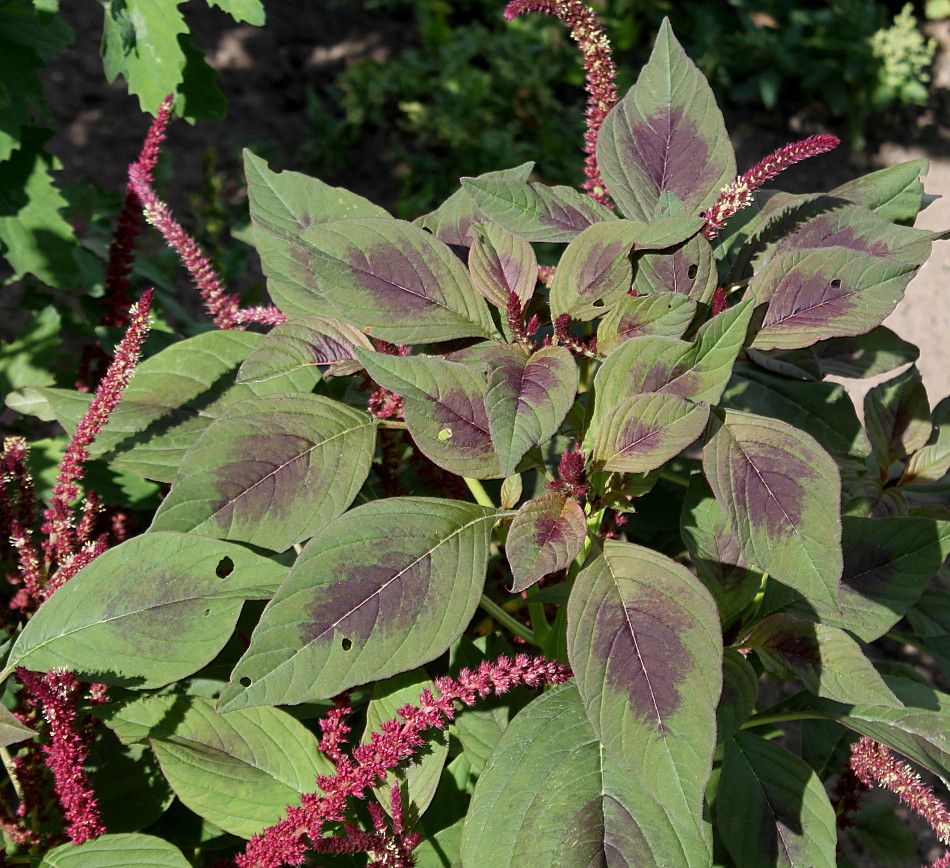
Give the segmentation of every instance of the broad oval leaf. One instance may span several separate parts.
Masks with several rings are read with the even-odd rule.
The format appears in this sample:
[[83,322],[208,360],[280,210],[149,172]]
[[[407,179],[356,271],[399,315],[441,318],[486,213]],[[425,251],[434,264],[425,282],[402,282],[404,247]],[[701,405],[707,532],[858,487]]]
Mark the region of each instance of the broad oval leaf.
[[756,415],[728,410],[713,416],[712,433],[703,450],[703,469],[716,499],[724,511],[744,556],[753,564],[807,597],[838,608],[838,587],[842,569],[839,471],[835,463],[811,436],[783,422]]
[[862,334],[881,324],[893,312],[917,266],[842,247],[824,247],[815,249],[794,250],[777,255],[750,281],[749,289],[759,301],[768,303],[768,308],[752,344],[755,349],[788,349],[809,346],[822,339]]
[[541,183],[504,179],[479,178],[461,178],[462,186],[465,192],[486,216],[512,234],[530,242],[568,242],[590,225],[618,219],[612,211],[591,198],[570,187],[562,186],[547,186]]
[[509,233],[497,224],[487,222],[474,224],[471,231],[476,237],[469,253],[468,266],[472,284],[479,294],[503,311],[507,309],[510,293],[514,293],[523,306],[533,295],[538,279],[538,264],[534,250],[528,242]]
[[351,504],[368,475],[375,447],[375,421],[367,414],[322,396],[304,393],[253,398],[234,404],[209,426],[185,456],[171,489],[158,511],[149,530],[194,531],[211,537],[249,543],[278,553],[310,537]]
[[218,706],[223,712],[248,706],[294,704],[331,697],[353,686],[388,677],[431,660],[443,653],[463,632],[475,610],[484,584],[491,530],[498,511],[468,503],[427,498],[392,498],[364,504],[335,519],[305,546],[287,578],[263,612],[248,649],[235,668]]
[[[383,783],[373,788],[375,796],[387,813],[392,815],[391,788],[394,782],[399,782],[403,816],[407,824],[414,825],[425,812],[435,795],[448,755],[448,733],[439,729],[435,734],[426,733],[426,746],[414,754],[407,762],[388,772]],[[382,733],[382,724],[398,717],[398,711],[408,704],[417,705],[423,690],[428,690],[436,697],[441,695],[423,668],[408,671],[375,683],[366,712],[366,723],[361,743],[369,743],[374,732]]]
[[511,593],[520,593],[547,575],[568,567],[580,551],[587,536],[586,516],[577,501],[556,492],[546,492],[524,503],[516,514],[508,531],[505,551],[513,576]]
[[697,303],[691,299],[676,292],[658,292],[640,296],[626,295],[604,315],[597,328],[597,347],[599,352],[608,355],[630,338],[651,335],[681,338],[686,332],[696,313]]
[[404,397],[404,415],[408,430],[420,451],[434,463],[456,475],[482,479],[502,476],[499,458],[492,441],[489,419],[485,401],[485,379],[481,371],[476,372],[471,365],[428,356],[399,357],[356,349],[356,354],[374,380],[382,386]]
[[692,403],[676,395],[654,393],[638,395],[624,399],[614,406],[600,419],[591,451],[595,467],[608,471],[626,473],[644,473],[661,466],[681,452],[703,433],[709,414],[709,405]]
[[639,296],[663,292],[673,292],[687,297],[700,304],[709,305],[719,280],[717,263],[710,242],[701,235],[696,235],[671,250],[635,252],[633,259],[635,270],[632,288]]
[[149,696],[105,710],[98,715],[124,741],[147,741],[153,750],[165,776],[178,798],[192,811],[234,835],[248,838],[280,819],[288,805],[300,805],[300,795],[316,790],[316,775],[333,775],[334,765],[320,753],[318,738],[288,713],[272,707],[243,709],[227,714],[216,714],[212,700],[184,695]]
[[832,338],[813,345],[810,349],[816,358],[823,374],[849,378],[868,378],[894,370],[919,358],[919,349],[913,344],[903,340],[887,327],[880,326],[865,334],[843,338]]
[[725,648],[723,658],[723,686],[717,710],[718,743],[723,743],[737,733],[753,711],[758,697],[758,676],[755,670],[742,654],[731,648]]
[[848,200],[871,210],[892,222],[912,225],[921,209],[924,187],[921,177],[928,173],[929,163],[924,159],[915,159],[884,168],[873,172],[839,186],[832,190],[829,195]]
[[163,686],[198,671],[215,657],[232,634],[244,601],[271,596],[287,569],[236,544],[191,534],[147,533],[126,541],[99,556],[54,593],[35,614],[14,644],[1,679],[19,665],[40,672],[64,666],[87,681],[145,689]]
[[723,120],[708,82],[686,54],[674,36],[668,20],[664,19],[649,61],[642,70],[636,83],[606,117],[597,140],[597,160],[609,193],[629,218],[648,220],[655,214],[663,192],[673,194],[682,202],[688,214],[695,215],[715,201],[721,188],[734,179],[736,172],[735,158]]
[[493,348],[487,355],[487,382],[484,401],[491,439],[498,456],[501,472],[506,477],[512,474],[523,456],[529,449],[547,442],[557,431],[574,402],[578,386],[578,367],[571,353],[563,346],[543,347],[529,355],[518,346]]
[[[487,337],[496,333],[486,303],[474,290],[464,265],[447,246],[411,223],[384,218],[359,218],[311,226],[304,235],[314,276],[323,296],[341,319],[354,323],[376,338],[402,344],[428,343],[466,337]],[[305,313],[327,314],[319,306]]]
[[932,432],[932,425],[928,398],[920,373],[915,365],[898,376],[872,388],[865,397],[864,406],[865,425],[874,453],[882,469],[888,468],[892,462],[918,450],[928,442]]
[[787,613],[776,613],[758,622],[743,644],[755,649],[766,669],[782,679],[801,677],[808,688],[818,695],[846,703],[901,707],[899,703],[855,640],[842,630]]
[[0,747],[7,747],[36,737],[37,732],[22,723],[6,706],[0,706]]
[[[262,335],[246,331],[221,330],[206,332],[176,343],[139,364],[117,407],[90,447],[90,457],[104,459],[115,466],[161,482],[171,482],[186,451],[210,423],[229,405],[245,398],[261,395],[311,391],[318,378],[313,370],[298,370],[259,383],[239,384],[235,382],[238,367],[252,349],[264,339]],[[56,410],[56,418],[72,434],[90,405],[91,394],[59,389],[40,389]]]
[[578,575],[567,606],[567,651],[590,724],[609,754],[686,824],[701,825],[703,793],[711,772],[712,756],[716,741],[716,710],[722,683],[722,648],[718,614],[712,596],[686,568],[651,549],[607,539],[602,553]]
[[123,834],[106,834],[78,845],[66,843],[47,852],[37,868],[191,868],[191,864],[177,848],[161,838],[137,833]]
[[330,372],[337,376],[355,372],[361,367],[352,352],[355,345],[372,351],[373,345],[363,332],[351,324],[331,317],[311,316],[279,324],[273,328],[251,352],[239,369],[237,380],[241,383],[259,382],[302,368],[331,364]]
[[505,731],[475,787],[462,836],[462,866],[474,868],[491,865],[500,868],[572,868],[579,865],[634,865],[645,868],[675,865],[679,868],[698,868],[711,864],[711,849],[701,828],[649,792],[599,744],[585,715],[576,687],[570,683],[549,690],[520,712]]
[[739,732],[726,742],[717,796],[717,828],[737,868],[764,868],[770,866],[821,868],[836,868],[835,848],[837,839],[835,814],[820,779],[810,766],[781,746],[747,732]]

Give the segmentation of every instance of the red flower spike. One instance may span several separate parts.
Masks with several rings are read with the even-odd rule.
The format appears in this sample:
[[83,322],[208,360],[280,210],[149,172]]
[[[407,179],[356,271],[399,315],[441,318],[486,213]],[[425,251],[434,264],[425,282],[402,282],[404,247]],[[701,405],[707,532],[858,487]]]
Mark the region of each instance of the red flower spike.
[[584,59],[583,64],[586,74],[585,86],[588,93],[584,142],[586,180],[582,186],[593,199],[609,207],[608,192],[601,178],[596,158],[597,137],[605,117],[619,99],[615,83],[616,69],[609,42],[592,9],[578,0],[512,0],[505,9],[504,18],[509,21],[524,14],[539,12],[555,16],[569,28],[572,37],[578,44]]

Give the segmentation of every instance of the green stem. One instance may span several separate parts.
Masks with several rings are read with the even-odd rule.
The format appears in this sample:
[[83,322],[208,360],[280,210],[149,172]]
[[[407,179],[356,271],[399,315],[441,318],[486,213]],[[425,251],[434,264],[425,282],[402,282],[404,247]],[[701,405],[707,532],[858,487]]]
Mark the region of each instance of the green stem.
[[668,470],[662,470],[659,474],[659,478],[663,479],[683,487],[689,487],[689,478],[681,476]]
[[14,773],[12,762],[12,757],[8,748],[5,746],[0,748],[0,758],[7,772],[14,790],[19,800],[23,801],[23,793],[18,781]]
[[770,715],[766,714],[755,716],[746,721],[740,728],[745,730],[762,726],[785,722],[804,720],[829,720],[828,716],[824,714],[812,713],[801,711],[782,713]]
[[490,508],[496,508],[496,506],[492,501],[488,494],[479,480],[471,478],[463,477],[464,481],[468,487],[476,502],[481,505]]
[[407,425],[405,422],[396,420],[377,420],[377,425],[382,428],[401,430],[407,430]]
[[500,606],[483,594],[480,599],[480,607],[514,634],[527,641],[537,645],[537,639],[534,633],[514,618]]

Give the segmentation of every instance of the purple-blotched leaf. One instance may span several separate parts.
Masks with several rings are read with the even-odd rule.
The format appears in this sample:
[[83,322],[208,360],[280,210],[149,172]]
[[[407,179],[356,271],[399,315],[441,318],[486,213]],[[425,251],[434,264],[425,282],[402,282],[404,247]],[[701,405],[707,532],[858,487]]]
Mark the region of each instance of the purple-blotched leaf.
[[376,382],[404,397],[404,416],[409,431],[419,449],[434,463],[454,474],[482,479],[502,476],[499,459],[492,442],[489,419],[485,403],[485,377],[467,364],[423,356],[397,357],[357,349],[356,354]]
[[425,498],[391,498],[364,504],[337,518],[306,544],[290,573],[265,610],[252,637],[250,647],[235,668],[218,704],[220,712],[257,705],[294,704],[331,697],[349,688],[400,673],[438,657],[459,637],[472,618],[484,584],[491,530],[498,511],[464,502]]
[[892,462],[918,450],[928,442],[932,431],[929,401],[918,369],[913,366],[906,371],[894,378],[871,389],[866,396],[864,404],[865,427],[875,456],[882,468],[888,468]]
[[744,646],[754,648],[765,668],[780,678],[787,679],[800,677],[811,691],[823,697],[850,704],[868,704],[896,707],[900,705],[857,642],[845,632],[835,627],[783,612],[768,616],[757,624],[743,642]]
[[696,302],[681,294],[673,292],[659,292],[641,296],[624,295],[600,321],[597,331],[597,351],[607,356],[629,338],[653,335],[680,338],[687,330],[695,315],[697,308]]
[[809,765],[780,745],[746,732],[737,732],[725,745],[724,759],[716,798],[718,831],[737,868],[772,865],[818,868],[835,868],[837,836],[835,814],[821,781]]
[[717,710],[718,743],[724,742],[738,732],[753,710],[758,697],[758,676],[755,670],[742,654],[731,648],[725,648],[723,656],[723,687]]
[[916,159],[897,164],[868,174],[839,186],[832,190],[829,195],[848,200],[871,210],[892,222],[913,225],[922,205],[924,186],[920,178],[928,173],[929,163],[924,159]]
[[147,743],[152,748],[168,781],[178,798],[193,812],[235,835],[248,838],[280,819],[288,805],[299,805],[301,794],[312,792],[315,776],[333,774],[333,764],[319,752],[319,741],[305,726],[285,711],[272,707],[242,709],[225,715],[215,713],[213,701],[202,697],[177,695],[149,696],[103,708],[99,716],[124,744]]
[[37,733],[25,725],[9,710],[4,706],[0,706],[0,747],[5,748],[36,737]]
[[870,454],[870,445],[858,419],[852,401],[843,388],[838,384],[797,380],[775,375],[747,363],[739,362],[734,366],[732,378],[721,399],[722,406],[782,420],[812,435],[825,450],[834,455],[864,457]]
[[640,296],[663,292],[674,292],[688,297],[701,304],[709,304],[718,283],[718,271],[711,244],[701,235],[697,235],[669,251],[648,251],[644,253],[635,253],[633,259],[635,270],[632,287]]
[[703,450],[703,469],[716,499],[724,511],[741,550],[748,561],[809,598],[838,608],[837,592],[842,569],[839,470],[832,459],[811,436],[781,421],[726,409],[720,422],[718,411],[713,418],[712,434]]
[[[460,186],[445,202],[434,211],[414,219],[414,223],[432,234],[444,243],[461,247],[471,247],[474,241],[474,236],[471,231],[472,224],[486,220],[486,216],[481,212],[472,199]],[[488,172],[477,177],[481,179],[510,179],[516,181],[527,182],[535,166],[532,160],[516,167]]]
[[[403,816],[414,825],[430,805],[437,789],[448,754],[448,735],[443,729],[426,738],[427,748],[418,753],[409,761],[388,772],[383,782],[372,789],[374,795],[387,813],[392,816],[391,789],[394,782],[399,782]],[[373,733],[382,733],[382,724],[398,716],[398,711],[407,704],[417,705],[423,690],[428,690],[436,697],[441,695],[423,668],[403,672],[375,684],[366,711],[366,722],[361,743],[370,743]]]
[[671,193],[683,203],[686,213],[696,215],[715,201],[721,188],[734,179],[736,172],[735,158],[721,113],[709,84],[675,39],[668,20],[664,20],[649,61],[642,71],[636,83],[606,117],[597,140],[597,160],[610,195],[628,218],[649,220],[655,213],[662,193]]
[[472,225],[471,233],[476,237],[468,257],[468,266],[472,284],[478,293],[501,310],[506,311],[509,299],[509,293],[514,292],[523,306],[532,297],[537,283],[538,265],[534,250],[528,242],[509,233],[496,223],[483,222]]
[[884,675],[884,682],[905,707],[890,707],[862,704],[857,705],[845,704],[818,697],[808,691],[804,691],[772,707],[770,713],[802,712],[838,721],[852,730],[869,737],[900,753],[939,776],[945,785],[950,787],[950,696],[911,679]]
[[794,250],[778,254],[750,280],[749,289],[759,302],[769,303],[764,318],[751,346],[760,349],[789,349],[809,346],[822,339],[861,334],[881,324],[902,298],[904,289],[916,270],[916,266],[842,247],[824,247],[816,249]]
[[709,404],[695,404],[676,395],[654,393],[637,395],[624,399],[609,409],[600,419],[590,450],[595,469],[626,473],[644,473],[659,467],[677,455],[700,436],[705,428],[709,413]]
[[192,531],[211,537],[249,543],[278,553],[310,537],[350,505],[368,476],[375,448],[375,421],[366,413],[319,395],[300,393],[247,399],[232,405],[210,425],[184,456],[175,481],[153,520],[150,531]]
[[871,642],[881,637],[895,625],[917,601],[950,553],[950,522],[918,517],[865,518],[846,516],[842,519],[844,566],[839,595],[843,615],[819,606],[818,611],[824,621],[851,632],[863,642]]
[[574,402],[578,386],[578,369],[571,353],[562,346],[544,347],[530,354],[519,346],[502,346],[490,351],[487,358],[487,382],[484,400],[491,438],[500,463],[501,473],[506,477],[512,474],[521,459],[528,450],[549,440],[557,431]]
[[568,567],[581,550],[587,534],[586,518],[583,510],[576,500],[555,492],[546,492],[528,501],[520,507],[509,528],[505,550],[513,577],[511,593],[520,593],[547,575]]
[[[442,341],[465,337],[487,337],[495,333],[487,305],[472,287],[466,268],[445,244],[411,223],[384,218],[358,218],[311,226],[302,237],[306,244],[315,280],[323,297],[333,308],[332,315],[355,324],[374,337],[395,343],[409,344]],[[304,313],[327,314],[322,303]]]
[[130,539],[98,556],[47,600],[16,639],[0,680],[20,665],[39,672],[65,666],[87,681],[147,689],[163,686],[191,675],[212,660],[230,638],[245,600],[269,598],[283,578],[287,568],[235,544],[194,534],[148,533]]
[[612,211],[571,187],[561,186],[547,186],[541,183],[502,179],[461,178],[462,186],[473,202],[488,218],[516,236],[530,242],[568,242],[590,225],[618,219]]
[[[680,868],[699,868],[712,862],[708,833],[691,814],[683,812],[666,798],[653,796],[609,753],[605,752],[591,729],[575,686],[570,682],[546,692],[521,711],[506,730],[475,787],[462,836],[461,865],[500,868],[551,868],[555,866],[600,865],[676,866]],[[667,790],[672,779],[662,781]]]
[[551,318],[566,313],[574,319],[585,321],[596,318],[624,298],[631,286],[633,271],[629,255],[632,248],[653,249],[664,248],[681,241],[701,229],[702,221],[698,218],[657,218],[649,224],[638,221],[620,220],[590,226],[570,242],[559,260],[550,291]]
[[950,670],[950,600],[944,589],[927,588],[921,595],[917,603],[906,612],[906,617],[919,638],[924,650],[933,655],[945,678]]
[[721,622],[726,626],[742,613],[755,597],[761,585],[762,577],[742,555],[738,541],[730,529],[728,521],[702,474],[695,474],[691,477],[681,516],[680,531],[688,550],[693,567],[716,601],[719,609]]
[[272,172],[264,161],[246,149],[244,155],[251,220],[254,227],[255,243],[267,281],[269,293],[279,308],[291,317],[309,313],[333,314],[333,310],[327,302],[323,301],[311,268],[308,246],[301,237],[310,226],[334,220],[364,217],[390,217],[384,209],[347,190],[329,186],[318,180],[295,172]]
[[630,771],[643,788],[683,818],[684,825],[701,826],[703,795],[711,770],[712,755],[716,740],[716,711],[722,684],[722,648],[718,612],[709,591],[686,568],[654,550],[608,539],[601,554],[579,573],[567,606],[567,652],[590,723],[608,754]]
[[[139,364],[117,407],[89,449],[91,458],[102,458],[117,467],[160,482],[172,482],[186,451],[207,427],[228,406],[240,400],[254,396],[310,391],[319,379],[313,369],[299,369],[260,383],[235,383],[238,366],[265,337],[248,331],[223,330],[206,332],[174,344]],[[59,421],[71,435],[88,408],[93,395],[68,390],[43,388],[30,390],[49,400]]]
[[115,868],[191,868],[191,864],[177,847],[158,837],[135,833],[106,834],[78,845],[67,843],[49,850],[44,856],[38,868]]
[[331,317],[311,316],[279,324],[267,333],[259,345],[253,349],[239,369],[237,379],[239,383],[259,382],[306,367],[330,365],[328,373],[337,376],[355,373],[362,367],[355,359],[352,349],[356,346],[372,350],[372,343],[361,330],[350,324]]
[[595,404],[586,438],[592,440],[603,417],[623,399],[641,394],[657,392],[674,395],[695,402],[714,404],[718,401],[729,379],[736,356],[743,345],[752,311],[752,301],[744,301],[712,319],[700,328],[693,343],[660,336],[633,337],[609,355],[595,376]]

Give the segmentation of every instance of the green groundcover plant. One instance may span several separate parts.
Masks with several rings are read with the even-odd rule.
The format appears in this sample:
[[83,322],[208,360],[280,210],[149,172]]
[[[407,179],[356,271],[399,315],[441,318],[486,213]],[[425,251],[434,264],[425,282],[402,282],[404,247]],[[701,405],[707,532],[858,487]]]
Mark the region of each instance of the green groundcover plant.
[[[136,162],[111,248],[105,305],[123,332],[95,392],[36,386],[8,395],[8,407],[63,425],[70,439],[49,485],[33,476],[25,438],[3,441],[0,521],[9,540],[0,750],[9,777],[0,806],[4,864],[52,867],[329,865],[420,866],[849,866],[847,838],[896,863],[915,855],[916,843],[885,804],[860,799],[874,785],[895,792],[950,845],[950,812],[905,760],[950,783],[950,696],[880,645],[895,638],[931,654],[941,678],[950,666],[950,608],[941,570],[950,550],[950,400],[931,410],[910,345],[882,326],[938,236],[912,227],[924,203],[921,159],[876,172],[823,194],[790,196],[765,185],[785,168],[837,146],[827,134],[786,145],[741,175],[711,90],[665,23],[633,88],[618,99],[609,45],[589,9],[575,0],[513,0],[506,17],[545,11],[567,24],[583,53],[588,89],[585,192],[533,182],[530,163],[467,178],[437,210],[406,223],[358,196],[245,154],[251,220],[273,307],[243,308],[155,191],[153,173],[172,103],[162,105]],[[141,221],[157,228],[188,270],[216,327],[144,355],[153,291],[124,307]],[[860,378],[901,370],[867,395],[862,424],[846,391],[826,377]],[[163,500],[138,535],[127,524],[134,491],[162,485]],[[114,503],[92,485],[109,478]]]

